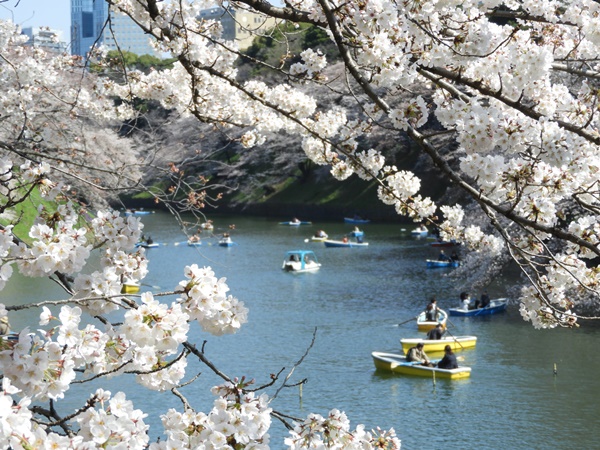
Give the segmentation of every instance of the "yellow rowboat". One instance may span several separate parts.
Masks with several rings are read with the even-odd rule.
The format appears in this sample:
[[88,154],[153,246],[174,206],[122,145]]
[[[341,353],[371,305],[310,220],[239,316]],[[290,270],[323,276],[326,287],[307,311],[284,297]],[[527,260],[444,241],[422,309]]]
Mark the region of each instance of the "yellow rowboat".
[[418,331],[428,331],[434,328],[439,323],[443,324],[443,328],[446,328],[446,323],[448,316],[447,312],[441,309],[438,309],[438,321],[426,321],[426,311],[421,312],[417,318]]
[[408,354],[409,349],[415,346],[419,343],[423,343],[424,346],[423,350],[427,353],[444,352],[445,345],[450,345],[453,351],[458,351],[466,349],[475,348],[477,340],[477,336],[458,336],[454,337],[446,336],[439,340],[432,340],[417,338],[407,338],[399,339],[405,354]]
[[122,285],[121,293],[124,294],[134,294],[139,292],[140,290],[140,284],[132,281],[125,281]]
[[410,362],[406,362],[405,356],[395,354],[379,352],[372,352],[374,363],[377,370],[389,371],[400,374],[425,377],[433,378],[452,379],[461,379],[470,377],[471,371],[471,367],[460,367],[456,369],[442,369],[435,367],[429,367]]

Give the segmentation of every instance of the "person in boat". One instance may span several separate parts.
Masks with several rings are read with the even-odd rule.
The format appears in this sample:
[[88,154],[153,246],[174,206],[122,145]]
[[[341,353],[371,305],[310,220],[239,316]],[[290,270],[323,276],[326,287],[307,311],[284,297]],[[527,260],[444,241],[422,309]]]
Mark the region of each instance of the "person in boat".
[[407,362],[416,362],[426,366],[433,366],[423,349],[424,345],[421,341],[414,346],[410,348],[407,354],[406,359]]
[[457,252],[455,251],[454,250],[450,256],[450,260],[454,262],[461,260]]
[[429,321],[436,321],[438,320],[439,310],[437,306],[437,301],[435,297],[432,297],[426,307],[425,312],[426,320]]
[[360,232],[360,230],[358,226],[355,226],[353,231],[356,232]]
[[490,298],[487,292],[488,291],[484,291],[481,296],[479,300],[476,303],[476,308],[484,308],[490,305]]
[[441,250],[439,255],[438,258],[439,261],[448,261],[451,259],[445,254],[444,250]]
[[304,259],[305,264],[307,264],[311,262],[311,259],[309,255],[307,254],[305,254]]
[[200,242],[200,236],[196,234],[194,234],[194,235],[190,237],[190,242],[195,243]]
[[461,306],[459,307],[463,310],[467,311],[472,308],[471,307],[471,302],[470,295],[466,292],[462,292],[460,295]]
[[298,223],[301,221],[297,218],[295,216],[292,220],[292,223]]
[[326,238],[327,236],[327,234],[323,231],[325,230],[319,230],[315,233],[315,237],[322,238]]
[[442,339],[443,335],[444,335],[445,331],[442,324],[438,323],[436,326],[427,333],[427,339],[430,340],[438,340]]
[[458,364],[457,359],[450,345],[446,345],[444,349],[444,357],[438,362],[436,367],[443,369],[454,369],[458,368]]
[[146,240],[146,244],[150,245],[154,242],[152,238],[150,237],[152,236],[148,236],[148,238]]
[[342,239],[343,243],[347,243],[348,241],[348,237],[346,236],[344,236],[343,241]]

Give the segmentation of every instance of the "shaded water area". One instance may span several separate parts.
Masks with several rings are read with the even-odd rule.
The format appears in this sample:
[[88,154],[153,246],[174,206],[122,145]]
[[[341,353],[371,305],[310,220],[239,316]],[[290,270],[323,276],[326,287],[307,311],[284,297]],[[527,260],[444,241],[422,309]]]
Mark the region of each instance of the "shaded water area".
[[[404,449],[527,448],[599,448],[600,422],[597,417],[600,388],[599,327],[592,323],[575,330],[535,330],[522,320],[514,303],[505,314],[474,318],[451,318],[450,332],[454,335],[474,335],[478,337],[477,348],[459,353],[473,370],[470,379],[453,381],[402,376],[375,371],[370,352],[374,350],[401,353],[400,337],[421,337],[414,322],[396,326],[419,313],[433,294],[443,310],[458,305],[458,290],[446,269],[425,269],[425,260],[438,254],[425,240],[413,240],[406,225],[364,224],[366,248],[325,248],[322,243],[304,242],[320,227],[333,238],[340,238],[353,228],[341,221],[294,227],[279,225],[276,220],[230,216],[213,216],[217,235],[236,224],[231,236],[238,245],[228,248],[218,247],[216,237],[206,237],[200,247],[173,245],[186,239],[168,214],[158,213],[142,217],[146,233],[163,246],[148,250],[150,269],[144,290],[172,290],[183,277],[183,267],[188,264],[211,265],[218,277],[226,277],[232,293],[249,307],[249,321],[236,336],[212,337],[193,325],[189,339],[204,345],[206,356],[227,375],[256,379],[256,386],[270,383],[270,376],[285,368],[280,380],[265,391],[272,396],[294,365],[306,353],[316,329],[316,340],[302,364],[295,368],[289,384],[308,379],[301,391],[298,387],[281,390],[271,407],[288,415],[303,417],[312,412],[325,415],[333,407],[346,412],[353,426],[395,428]],[[181,403],[169,393],[152,393],[136,386],[133,377],[98,384],[114,392],[124,388],[135,406],[149,413],[146,422],[153,426],[152,439],[162,430],[158,415],[169,407],[181,408]],[[9,304],[63,297],[57,288],[45,280],[30,282],[15,278],[2,293],[2,302]],[[190,363],[187,377],[202,372],[197,381],[181,390],[198,410],[208,411],[213,401],[208,389],[221,381],[205,367]],[[286,250],[313,249],[323,266],[317,273],[285,274],[280,268]],[[61,407],[67,412],[79,405],[90,388],[75,387]],[[271,430],[271,449],[284,449],[285,429],[276,421]],[[13,327],[38,327],[30,312],[12,316]],[[504,288],[511,280],[499,280],[490,291],[492,298],[505,296]]]

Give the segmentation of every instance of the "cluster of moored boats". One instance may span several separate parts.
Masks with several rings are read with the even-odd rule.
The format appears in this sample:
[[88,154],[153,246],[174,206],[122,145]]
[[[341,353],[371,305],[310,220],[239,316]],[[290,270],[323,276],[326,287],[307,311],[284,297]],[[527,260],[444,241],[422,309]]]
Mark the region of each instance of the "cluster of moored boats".
[[[447,328],[448,315],[461,317],[490,315],[505,311],[508,301],[505,297],[489,301],[488,305],[482,308],[471,308],[466,305],[459,308],[449,308],[448,312],[438,309],[437,321],[428,320],[425,310],[416,317],[418,331],[426,332],[434,328],[440,323],[446,330],[446,335],[440,339],[414,338],[400,338],[403,354],[388,353],[376,351],[371,353],[376,370],[389,371],[400,374],[433,378],[458,379],[470,377],[472,367],[462,366],[452,369],[439,368],[434,365],[425,365],[419,362],[408,361],[407,356],[410,350],[418,344],[424,344],[422,349],[429,357],[442,355],[448,345],[453,352],[461,352],[476,348],[477,336],[453,336]],[[465,358],[458,357],[459,362]]]

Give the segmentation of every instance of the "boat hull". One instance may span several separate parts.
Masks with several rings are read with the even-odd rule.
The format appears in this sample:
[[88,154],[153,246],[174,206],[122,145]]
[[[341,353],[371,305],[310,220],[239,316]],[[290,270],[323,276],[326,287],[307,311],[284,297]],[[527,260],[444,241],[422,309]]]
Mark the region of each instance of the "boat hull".
[[333,240],[325,240],[323,241],[326,247],[332,247],[330,248],[341,247],[364,247],[368,246],[368,243],[348,242],[339,241]]
[[122,286],[121,293],[124,294],[134,294],[139,292],[140,290],[140,286],[139,284],[129,283],[124,283]]
[[439,315],[437,321],[430,321],[426,320],[426,314],[423,310],[417,318],[417,325],[419,331],[428,331],[434,328],[439,323],[441,323],[445,329],[448,316],[447,312],[441,309],[438,309]]
[[508,300],[504,298],[496,299],[491,301],[488,307],[469,310],[465,310],[461,308],[449,308],[450,315],[455,316],[462,316],[466,317],[490,315],[500,313],[505,311],[507,307]]
[[369,221],[371,220],[367,219],[349,218],[345,217],[344,220],[345,223],[358,224],[365,224],[371,222]]
[[404,353],[407,354],[410,349],[419,343],[423,343],[423,350],[427,353],[439,353],[444,352],[445,345],[450,345],[453,351],[457,351],[475,348],[477,341],[477,337],[473,336],[458,336],[454,337],[445,337],[439,340],[431,340],[416,338],[405,338],[400,340]]
[[379,352],[372,352],[372,356],[376,369],[405,375],[456,380],[470,377],[471,371],[471,367],[460,367],[456,369],[442,369],[434,367],[428,367],[408,362],[406,362],[405,356],[395,354]]
[[450,261],[430,260],[426,260],[426,264],[427,268],[433,268],[454,267],[459,267],[460,264],[459,261]]
[[302,221],[298,222],[289,221],[285,222],[279,222],[280,225],[296,226],[305,225],[310,225],[313,223],[310,221]]
[[136,242],[135,247],[152,248],[156,248],[160,246],[160,244],[158,243],[153,243],[149,244],[145,243],[137,243]]

